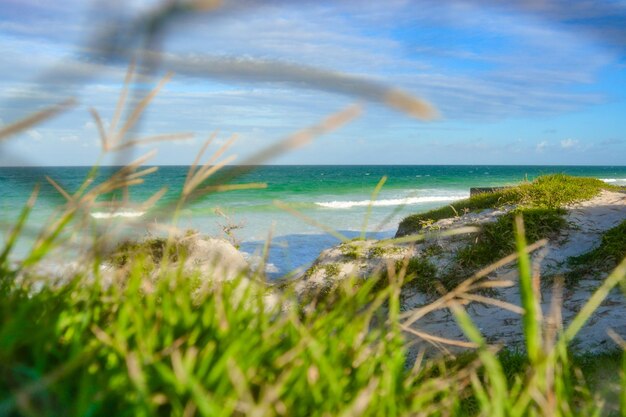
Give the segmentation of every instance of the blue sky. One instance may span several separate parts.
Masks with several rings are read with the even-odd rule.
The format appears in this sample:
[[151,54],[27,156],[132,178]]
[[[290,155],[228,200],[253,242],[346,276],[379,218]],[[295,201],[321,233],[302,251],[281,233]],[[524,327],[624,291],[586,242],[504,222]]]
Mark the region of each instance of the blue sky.
[[[241,160],[295,131],[311,125],[356,101],[364,104],[364,114],[354,122],[301,148],[267,162],[294,164],[572,164],[625,165],[626,152],[626,1],[593,1],[539,0],[506,6],[494,0],[416,1],[283,1],[226,0],[216,9],[191,16],[183,14],[169,23],[157,42],[164,55],[157,77],[172,69],[176,73],[147,111],[138,134],[147,135],[175,132],[194,132],[195,139],[160,145],[152,164],[189,164],[210,132],[219,130],[214,149],[235,133],[240,137],[231,150]],[[27,115],[29,111],[72,95],[80,101],[73,110],[10,139],[0,149],[0,165],[90,165],[101,153],[97,131],[87,109],[96,108],[107,122],[111,119],[128,63],[124,58],[108,60],[96,54],[90,40],[114,21],[127,28],[159,8],[160,1],[109,2],[21,0],[0,0],[0,122],[5,124]],[[355,93],[345,80],[362,80],[370,85],[397,87],[436,106],[441,116],[433,121],[418,120],[380,104],[368,93]],[[133,33],[119,32],[118,37],[125,48],[136,48],[142,43]],[[118,163],[131,156],[108,155],[104,163]],[[256,70],[264,65],[271,69],[264,73]]]

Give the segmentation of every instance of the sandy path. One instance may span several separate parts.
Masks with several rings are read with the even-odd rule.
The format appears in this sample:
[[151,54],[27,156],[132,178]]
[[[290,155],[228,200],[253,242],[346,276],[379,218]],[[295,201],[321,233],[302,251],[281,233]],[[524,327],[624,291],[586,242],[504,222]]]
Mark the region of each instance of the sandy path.
[[[626,194],[622,193],[605,191],[594,199],[568,207],[567,221],[572,225],[557,239],[533,255],[533,262],[543,273],[554,272],[568,257],[582,254],[599,245],[602,233],[626,220]],[[595,351],[611,349],[617,347],[607,334],[609,327],[626,339],[626,298],[619,289],[615,289],[595,313],[576,338],[573,344],[574,348],[587,351]],[[509,347],[523,346],[523,337],[520,316],[500,308],[472,302],[467,309],[487,340],[493,343],[499,343]],[[449,311],[438,311],[428,315],[411,326],[417,330],[441,337],[466,340]],[[563,323],[567,325],[601,283],[600,279],[581,280],[573,289],[565,289],[563,293],[562,312]],[[517,285],[499,291],[498,299],[519,305],[519,289]],[[496,279],[507,279],[518,282],[517,270],[512,267],[506,267],[497,271],[489,278]],[[550,311],[552,287],[547,286],[542,291],[542,308],[545,315]],[[404,308],[409,309],[424,304],[424,295],[416,294],[405,301]],[[423,341],[415,340],[416,345],[411,348],[412,354],[416,354],[420,346],[431,346]]]

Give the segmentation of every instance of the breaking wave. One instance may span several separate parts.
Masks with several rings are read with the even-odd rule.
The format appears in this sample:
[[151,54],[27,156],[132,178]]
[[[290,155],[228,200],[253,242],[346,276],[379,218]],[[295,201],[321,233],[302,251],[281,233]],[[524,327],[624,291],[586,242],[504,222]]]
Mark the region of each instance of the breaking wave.
[[626,184],[626,178],[602,178],[601,180],[607,183],[616,184],[614,183],[621,184]]
[[457,194],[459,195],[437,196],[413,197],[377,200],[372,203],[371,200],[351,201],[316,202],[315,204],[321,207],[335,209],[348,209],[354,207],[365,207],[370,205],[378,207],[383,206],[411,205],[424,203],[452,201],[469,197],[469,194]]
[[95,212],[91,213],[91,216],[96,219],[107,219],[120,217],[125,218],[134,218],[143,216],[146,213],[142,211],[116,211],[112,212]]

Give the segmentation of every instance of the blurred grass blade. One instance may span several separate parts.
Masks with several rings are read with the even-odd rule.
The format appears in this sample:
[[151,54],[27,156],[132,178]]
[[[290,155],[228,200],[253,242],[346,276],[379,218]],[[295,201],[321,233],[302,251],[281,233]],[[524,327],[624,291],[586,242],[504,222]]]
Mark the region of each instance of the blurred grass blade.
[[39,191],[39,186],[37,185],[32,192],[26,204],[23,208],[10,233],[2,253],[0,256],[0,267],[4,267],[13,248],[20,234],[37,199]]
[[96,125],[97,129],[101,142],[103,152],[107,152],[109,149],[108,138],[101,118],[99,114],[95,108],[90,108],[89,111],[93,118]]
[[508,391],[508,384],[503,370],[501,364],[496,355],[487,348],[486,342],[468,314],[459,303],[453,302],[449,306],[459,326],[470,340],[479,346],[478,355],[485,369],[486,374],[490,380],[489,386],[491,395],[489,405],[490,409],[485,411],[487,415],[501,417],[506,417],[509,402]]
[[153,143],[168,141],[180,141],[192,139],[195,135],[192,133],[174,133],[168,134],[156,135],[139,139],[133,139],[125,141],[122,143],[112,147],[108,147],[108,151],[115,152],[137,146],[144,146],[148,144]]
[[137,122],[149,104],[163,87],[171,78],[173,73],[169,72],[159,82],[156,87],[140,100],[133,110],[124,124],[117,133],[116,132],[111,145],[115,148],[116,146],[120,146],[124,144],[122,141],[127,133]]
[[371,196],[369,205],[368,206],[367,211],[364,217],[363,225],[361,229],[361,239],[365,239],[366,235],[367,228],[373,205],[377,198],[382,188],[387,180],[387,176],[383,176],[376,186]]
[[528,357],[533,364],[538,362],[541,354],[541,332],[538,300],[536,299],[529,256],[528,254],[522,215],[518,215],[515,219],[515,238],[517,250],[520,287],[521,304],[525,311],[522,319]]
[[135,70],[135,62],[132,58],[127,70],[123,86],[117,102],[113,117],[112,117],[107,137],[111,138],[113,135],[121,118],[130,86],[131,81]]
[[347,242],[351,240],[345,236],[332,228],[320,223],[290,207],[290,206],[283,202],[276,200],[273,203],[275,206],[281,209],[311,225],[319,228],[325,231],[338,239],[342,242]]
[[67,192],[55,181],[50,177],[46,175],[45,177],[48,182],[69,202],[73,202],[73,197]]
[[59,103],[26,117],[23,119],[0,128],[0,141],[9,137],[34,125],[38,124],[59,114],[60,113],[65,111],[72,107],[76,104],[76,100],[73,98],[69,98]]

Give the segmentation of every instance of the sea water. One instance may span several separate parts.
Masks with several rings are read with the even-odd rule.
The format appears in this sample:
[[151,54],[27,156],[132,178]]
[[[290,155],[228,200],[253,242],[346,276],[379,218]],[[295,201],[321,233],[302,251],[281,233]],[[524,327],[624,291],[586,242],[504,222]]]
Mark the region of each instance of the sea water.
[[[230,184],[263,183],[267,188],[209,193],[182,207],[177,225],[184,229],[194,229],[211,235],[224,236],[224,230],[235,225],[229,238],[236,240],[243,252],[251,258],[260,253],[266,241],[271,234],[268,268],[269,276],[280,276],[310,264],[322,250],[340,241],[326,230],[334,230],[349,238],[358,237],[363,231],[370,237],[379,238],[393,236],[401,219],[409,214],[422,212],[469,196],[469,188],[511,185],[526,179],[531,180],[542,174],[558,173],[599,178],[610,184],[626,184],[626,166],[458,166],[281,166],[227,167],[222,178],[237,174],[235,178],[229,179]],[[65,199],[44,177],[49,176],[71,194],[78,189],[90,171],[89,167],[0,167],[0,221],[5,232],[10,229],[36,184],[40,184],[39,197],[30,218],[27,229],[13,257],[18,257],[26,252],[38,230],[45,226],[57,209],[65,203]],[[187,166],[162,166],[154,173],[147,176],[144,183],[130,188],[129,200],[140,204],[163,187],[169,189],[152,211],[144,211],[135,207],[114,211],[98,208],[89,213],[94,220],[104,222],[113,219],[168,224],[188,172]],[[106,179],[120,168],[102,167],[91,187]],[[374,201],[371,195],[383,177],[387,179]],[[121,199],[121,194],[111,194],[104,198]],[[290,210],[282,209],[285,204]]]

